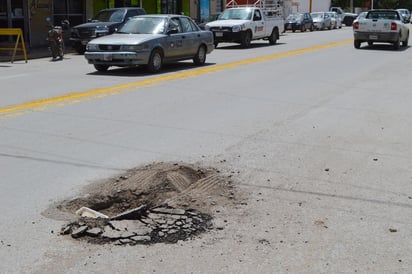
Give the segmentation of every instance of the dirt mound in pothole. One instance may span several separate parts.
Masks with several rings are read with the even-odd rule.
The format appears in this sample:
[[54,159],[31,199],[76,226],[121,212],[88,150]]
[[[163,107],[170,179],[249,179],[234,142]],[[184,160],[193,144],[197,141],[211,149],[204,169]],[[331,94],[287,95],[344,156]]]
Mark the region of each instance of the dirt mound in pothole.
[[201,232],[205,231],[211,227],[212,211],[213,206],[229,206],[235,203],[235,193],[229,176],[224,176],[216,169],[178,163],[156,163],[139,168],[135,168],[117,176],[88,186],[85,190],[85,196],[61,202],[56,208],[63,212],[73,214],[83,207],[87,208],[107,216],[107,218],[97,219],[86,217],[81,217],[62,228],[62,234],[70,234],[74,238],[85,238],[92,242],[101,243],[114,242],[118,244],[127,244],[165,242],[173,242],[186,239]]

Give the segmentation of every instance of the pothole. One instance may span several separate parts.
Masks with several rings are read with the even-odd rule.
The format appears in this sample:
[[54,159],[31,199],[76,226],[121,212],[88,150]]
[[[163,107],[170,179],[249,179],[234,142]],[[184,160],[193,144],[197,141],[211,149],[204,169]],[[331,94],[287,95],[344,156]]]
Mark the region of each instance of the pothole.
[[62,212],[76,217],[63,226],[60,233],[76,239],[99,244],[133,245],[138,244],[151,244],[160,242],[173,243],[191,238],[213,228],[213,208],[230,206],[236,203],[236,198],[230,175],[225,176],[216,169],[181,163],[156,163],[132,169],[115,177],[90,185],[84,190],[85,194],[80,197],[64,201],[53,207],[55,211],[49,209],[45,215],[52,218],[57,218]]

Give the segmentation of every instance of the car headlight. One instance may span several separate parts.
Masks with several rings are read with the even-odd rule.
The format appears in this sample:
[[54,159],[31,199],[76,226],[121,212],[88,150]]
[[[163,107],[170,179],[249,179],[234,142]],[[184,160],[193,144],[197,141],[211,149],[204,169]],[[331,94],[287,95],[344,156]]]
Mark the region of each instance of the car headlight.
[[98,44],[94,44],[88,43],[86,47],[87,52],[88,51],[92,51],[99,50],[99,48]]
[[148,49],[148,45],[147,44],[143,44],[141,45],[125,45],[121,46],[121,50],[124,51],[134,51],[134,52],[143,50]]
[[109,34],[109,30],[110,31],[108,27],[106,26],[102,26],[104,27],[97,27],[95,31],[95,37],[98,37],[103,36]]
[[241,28],[239,25],[234,25],[236,26],[232,26],[232,32],[239,32]]

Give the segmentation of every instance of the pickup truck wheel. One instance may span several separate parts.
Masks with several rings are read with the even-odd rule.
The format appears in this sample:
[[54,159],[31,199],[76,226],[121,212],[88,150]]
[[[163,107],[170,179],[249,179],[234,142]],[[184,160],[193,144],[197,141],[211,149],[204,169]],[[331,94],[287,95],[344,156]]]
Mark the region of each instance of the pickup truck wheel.
[[146,68],[147,68],[148,71],[152,73],[157,73],[161,70],[163,63],[163,57],[161,51],[158,49],[154,49],[151,54]]
[[206,60],[206,49],[204,45],[201,45],[198,50],[197,53],[193,59],[194,64],[199,65],[199,66],[204,64]]
[[268,39],[269,40],[269,44],[272,45],[276,44],[276,42],[278,38],[279,34],[278,36],[278,31],[277,29],[273,29],[271,34]]
[[354,40],[354,47],[357,49],[359,49],[361,44],[362,43],[358,40]]
[[251,32],[250,31],[246,31],[243,35],[242,37],[241,44],[244,48],[245,48],[249,47],[251,42],[252,36]]
[[402,47],[407,47],[408,46],[409,34],[408,34],[406,38],[402,43]]
[[397,39],[393,44],[393,46],[394,50],[398,50],[400,47],[400,40],[399,35]]
[[104,72],[108,70],[109,66],[107,65],[95,64],[94,66],[96,70],[100,72]]

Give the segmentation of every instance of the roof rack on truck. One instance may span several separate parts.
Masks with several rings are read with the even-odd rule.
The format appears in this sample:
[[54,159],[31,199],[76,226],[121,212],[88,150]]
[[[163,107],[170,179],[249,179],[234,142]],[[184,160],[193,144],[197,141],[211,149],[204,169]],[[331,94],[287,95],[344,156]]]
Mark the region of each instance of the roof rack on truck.
[[256,7],[261,9],[267,17],[280,17],[284,19],[290,12],[291,8],[291,0],[235,0],[231,0],[226,3],[226,8],[245,7]]

